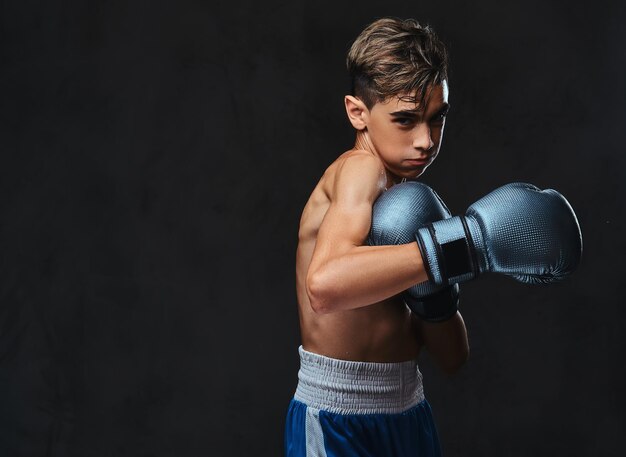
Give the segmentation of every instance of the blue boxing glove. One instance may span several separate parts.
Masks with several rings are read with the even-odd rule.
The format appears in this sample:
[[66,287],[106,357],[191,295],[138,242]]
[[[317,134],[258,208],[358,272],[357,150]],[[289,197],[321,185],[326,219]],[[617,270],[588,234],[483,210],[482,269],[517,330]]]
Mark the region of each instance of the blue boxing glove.
[[416,237],[431,282],[441,286],[466,281],[488,271],[505,274],[525,283],[547,283],[556,282],[574,271],[578,265],[582,254],[582,237],[576,215],[567,200],[559,193],[553,189],[542,190],[530,184],[512,183],[498,188],[469,207],[465,216],[457,216],[428,224],[417,231]]
[[[413,181],[409,181],[394,186],[379,197],[373,205],[372,214],[372,221],[368,243],[372,245],[387,245],[406,244],[415,241],[415,235],[418,229],[428,223],[451,217],[450,212],[438,195],[427,185]],[[457,284],[452,285],[440,286],[427,282],[423,282],[412,287],[403,292],[402,297],[411,310],[423,319],[430,321],[441,321],[446,320],[456,314],[458,307],[459,288]]]

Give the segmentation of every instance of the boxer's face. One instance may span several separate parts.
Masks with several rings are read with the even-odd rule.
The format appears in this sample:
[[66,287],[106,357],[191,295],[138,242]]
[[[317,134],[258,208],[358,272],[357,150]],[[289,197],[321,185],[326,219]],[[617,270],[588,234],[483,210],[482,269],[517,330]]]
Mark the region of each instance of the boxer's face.
[[367,134],[378,155],[390,171],[399,177],[414,178],[422,174],[425,170],[435,159],[439,151],[442,139],[445,122],[445,117],[449,108],[447,81],[432,87],[425,107],[393,97],[383,102],[375,104],[370,111],[367,126]]

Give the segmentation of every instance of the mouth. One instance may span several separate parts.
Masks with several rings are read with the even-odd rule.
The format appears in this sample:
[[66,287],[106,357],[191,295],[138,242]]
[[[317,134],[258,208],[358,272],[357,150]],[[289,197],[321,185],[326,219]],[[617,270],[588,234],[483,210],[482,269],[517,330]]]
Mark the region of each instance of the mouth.
[[423,166],[429,163],[430,159],[428,158],[424,158],[426,159],[407,159],[405,160],[409,165],[414,166]]

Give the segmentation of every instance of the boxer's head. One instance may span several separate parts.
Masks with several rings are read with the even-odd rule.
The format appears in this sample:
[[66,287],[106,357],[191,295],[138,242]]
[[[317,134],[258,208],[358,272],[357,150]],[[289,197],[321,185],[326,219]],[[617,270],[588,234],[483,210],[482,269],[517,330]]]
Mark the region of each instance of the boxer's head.
[[361,140],[378,155],[393,174],[408,178],[419,176],[434,159],[439,151],[448,104],[447,50],[430,27],[421,25],[413,19],[402,20],[391,18],[385,18],[376,21],[365,28],[352,45],[347,57],[347,65],[351,80],[351,94],[345,97],[346,109],[351,122],[361,136]]

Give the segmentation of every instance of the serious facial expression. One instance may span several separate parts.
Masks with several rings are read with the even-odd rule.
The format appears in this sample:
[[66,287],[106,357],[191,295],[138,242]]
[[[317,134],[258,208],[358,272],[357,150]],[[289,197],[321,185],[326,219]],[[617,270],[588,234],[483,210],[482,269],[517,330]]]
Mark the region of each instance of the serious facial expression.
[[373,145],[380,158],[391,172],[400,177],[407,178],[414,178],[422,174],[438,155],[442,139],[446,116],[449,109],[447,81],[428,88],[425,106],[402,100],[397,97],[393,97],[372,107],[367,125],[368,134]]

